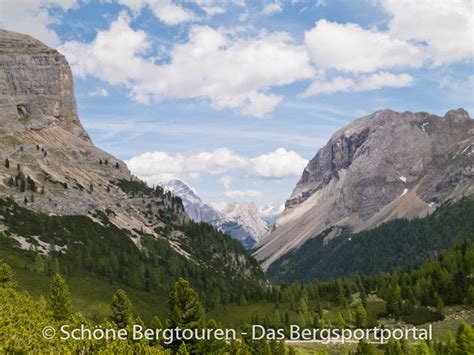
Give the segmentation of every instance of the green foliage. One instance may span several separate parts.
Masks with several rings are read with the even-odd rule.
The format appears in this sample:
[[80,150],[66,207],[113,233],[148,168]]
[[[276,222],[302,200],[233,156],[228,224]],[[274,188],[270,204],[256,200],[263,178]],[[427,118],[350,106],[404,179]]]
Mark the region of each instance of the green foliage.
[[112,299],[111,306],[111,320],[120,328],[125,328],[129,323],[132,316],[132,305],[129,299],[124,290],[118,289],[114,295]]
[[191,288],[189,282],[182,278],[179,278],[174,287],[170,292],[168,304],[169,310],[169,326],[174,327],[187,328],[194,329],[201,325],[203,321],[204,313],[202,305],[199,300],[198,294]]
[[14,273],[10,266],[8,264],[4,263],[0,260],[0,288],[11,288],[15,286],[15,282],[13,281]]
[[50,294],[48,298],[48,306],[52,314],[54,319],[59,320],[65,320],[69,319],[72,313],[72,309],[71,305],[69,289],[65,281],[58,272],[54,277],[52,281],[50,290]]
[[[141,244],[146,252],[140,251],[133,242],[130,232],[118,228],[109,222],[106,213],[99,211],[94,212],[92,216],[102,221],[100,225],[87,216],[50,216],[21,207],[11,200],[0,200],[0,217],[10,233],[16,234],[26,238],[32,245],[32,251],[15,251],[28,257],[35,272],[53,274],[59,271],[68,276],[88,274],[106,281],[119,283],[118,287],[128,286],[151,293],[167,293],[179,277],[185,276],[198,291],[209,308],[216,299],[214,290],[219,290],[219,304],[238,301],[242,294],[248,299],[258,299],[263,297],[263,276],[256,263],[238,242],[208,226],[197,224],[193,227],[183,226],[186,236],[181,247],[196,257],[198,264],[175,252],[166,238],[155,238],[141,233]],[[51,250],[48,257],[39,256],[34,249],[39,247],[38,236],[41,241],[64,248],[64,253]],[[16,242],[0,233],[4,249],[15,248]]]
[[358,355],[375,355],[376,353],[374,346],[368,343],[364,340],[361,340],[358,344],[355,354]]
[[324,236],[332,231],[328,230],[319,235],[307,241],[303,246],[279,259],[268,268],[268,276],[275,281],[282,282],[306,281],[318,279],[328,279],[345,276],[356,271],[366,275],[393,271],[397,268],[405,268],[418,265],[427,260],[432,258],[460,242],[473,239],[474,233],[474,198],[464,198],[458,202],[445,204],[437,209],[434,213],[425,218],[410,220],[400,219],[385,223],[376,228],[355,234],[345,231],[339,236],[333,239],[326,245],[323,241]]
[[456,343],[455,347],[456,351],[460,354],[474,354],[474,328],[470,325],[464,322],[460,326],[456,338]]

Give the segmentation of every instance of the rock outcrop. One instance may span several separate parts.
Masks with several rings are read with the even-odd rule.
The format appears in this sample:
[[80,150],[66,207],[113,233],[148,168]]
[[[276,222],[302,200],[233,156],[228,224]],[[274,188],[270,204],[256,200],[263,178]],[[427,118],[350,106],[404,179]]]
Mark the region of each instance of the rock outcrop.
[[[29,36],[0,29],[0,148],[2,161],[0,165],[0,197],[9,197],[31,209],[52,214],[69,215],[92,215],[97,211],[106,212],[111,222],[133,233],[138,230],[154,235],[157,229],[166,227],[162,217],[166,214],[177,224],[190,221],[182,206],[171,195],[149,189],[138,179],[131,174],[124,162],[94,146],[80,122],[77,114],[72,75],[67,61],[60,53]],[[134,241],[139,245],[140,239],[138,235]]]
[[286,205],[285,211],[277,220],[274,231],[256,244],[254,255],[266,268],[274,261],[287,252],[302,245],[309,238],[315,237],[330,226],[345,226],[357,231],[372,228],[391,219],[423,216],[433,211],[440,203],[474,193],[474,121],[464,109],[449,111],[443,118],[426,113],[397,112],[386,109],[356,120],[334,134],[330,140],[308,164]]
[[177,179],[167,181],[158,184],[164,188],[182,199],[185,210],[188,215],[193,221],[209,223],[219,230],[238,240],[248,249],[251,247],[268,232],[268,225],[261,217],[254,203],[240,202],[231,203],[219,210],[204,202],[197,194],[195,190],[186,183]]
[[38,131],[48,128],[59,127],[90,144],[90,140],[78,118],[74,94],[72,75],[70,68],[64,56],[35,39],[29,36],[0,29],[0,123],[3,130],[13,134],[31,131]]
[[[220,268],[211,270],[216,274],[230,272],[236,280],[260,280],[261,272],[255,262],[243,249],[232,247],[233,242],[218,244],[225,249],[222,253],[216,252],[210,255],[203,252],[203,246],[193,244],[193,236],[186,225],[191,222],[180,199],[167,192],[161,187],[151,188],[131,174],[124,162],[94,146],[80,122],[77,114],[72,75],[67,61],[60,53],[29,36],[0,29],[0,200],[10,199],[32,211],[64,216],[69,215],[87,216],[94,222],[108,228],[110,223],[119,228],[145,256],[149,253],[146,243],[153,239],[165,240],[173,250],[202,270],[217,264]],[[218,237],[210,233],[207,248],[212,249]],[[20,244],[20,248],[25,246],[25,236],[13,236]],[[41,236],[29,237],[29,242],[39,244]],[[0,218],[0,231],[8,229]]]

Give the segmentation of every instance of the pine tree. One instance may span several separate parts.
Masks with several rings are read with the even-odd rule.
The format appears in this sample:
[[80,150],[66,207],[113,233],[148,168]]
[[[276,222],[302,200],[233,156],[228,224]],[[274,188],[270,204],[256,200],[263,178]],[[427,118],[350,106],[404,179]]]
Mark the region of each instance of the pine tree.
[[[203,307],[195,290],[191,288],[189,282],[183,278],[179,278],[170,292],[168,301],[169,315],[168,324],[170,328],[178,327],[182,329],[195,329],[203,326],[204,320],[204,312]],[[188,348],[192,353],[198,345],[197,341],[193,340],[187,343]],[[181,346],[177,341],[169,345],[176,351]]]
[[430,350],[428,344],[424,341],[420,341],[417,345],[415,349],[415,351],[416,355],[430,355]]
[[404,355],[401,345],[399,341],[394,339],[390,339],[388,342],[384,352],[385,355]]
[[69,289],[65,281],[59,273],[56,273],[51,284],[50,290],[50,294],[48,300],[48,307],[52,311],[54,319],[61,320],[66,320],[71,316],[72,312]]
[[464,322],[462,322],[458,330],[456,337],[456,349],[459,354],[474,354],[474,328],[470,325]]
[[303,297],[302,297],[299,302],[298,308],[298,312],[304,314],[308,312],[308,305],[306,299]]
[[437,299],[437,304],[436,308],[438,312],[442,314],[444,310],[444,303],[441,297],[439,295]]
[[4,163],[5,167],[5,168],[9,169],[10,165],[9,159],[7,157],[5,160],[5,165]]
[[186,345],[183,341],[180,346],[176,352],[176,355],[188,355],[189,353],[187,349]]
[[171,327],[189,328],[196,328],[203,320],[203,314],[204,316],[203,308],[199,300],[198,294],[191,288],[188,281],[180,277],[170,292],[168,304],[170,314],[169,317],[169,322]]
[[358,328],[362,328],[366,326],[367,324],[367,313],[365,309],[362,304],[359,304],[356,309],[355,321],[357,329]]
[[376,352],[373,346],[362,339],[358,344],[357,348],[356,349],[356,355],[374,355],[377,353]]
[[35,259],[33,266],[34,271],[37,272],[42,273],[46,271],[46,265],[44,259],[40,253],[37,253]]
[[7,288],[13,287],[15,286],[15,282],[13,281],[14,273],[11,268],[8,264],[4,263],[0,261],[0,288]]
[[340,311],[338,314],[338,325],[339,329],[344,329],[346,327],[346,323],[342,313]]
[[124,290],[118,289],[114,295],[112,299],[111,306],[111,319],[117,326],[121,328],[125,328],[129,324],[129,320],[132,315],[132,305],[129,299]]

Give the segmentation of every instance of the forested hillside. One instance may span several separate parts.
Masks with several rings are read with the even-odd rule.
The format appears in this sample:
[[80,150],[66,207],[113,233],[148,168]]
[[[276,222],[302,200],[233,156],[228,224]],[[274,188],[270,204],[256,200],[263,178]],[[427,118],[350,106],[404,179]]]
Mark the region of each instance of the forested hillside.
[[[138,230],[135,235],[110,223],[106,214],[98,211],[89,216],[54,216],[32,211],[20,206],[8,199],[0,199],[0,217],[3,228],[0,232],[0,254],[16,261],[15,266],[22,269],[22,274],[33,279],[38,275],[51,275],[58,271],[67,276],[87,275],[105,283],[116,283],[150,293],[166,293],[179,277],[186,277],[200,293],[206,305],[211,306],[214,302],[225,303],[238,300],[241,294],[250,299],[259,299],[263,291],[263,275],[255,261],[250,257],[240,243],[204,224],[189,223],[181,227],[187,237],[181,244],[181,254],[170,246],[174,239],[157,238]],[[219,290],[219,300],[215,300],[215,294],[215,290]],[[193,252],[193,259],[188,255]]]
[[[287,328],[291,323],[310,328],[369,328],[376,326],[396,327],[402,324],[413,324],[423,328],[430,322],[439,330],[438,323],[444,324],[444,316],[461,305],[472,307],[474,303],[474,286],[471,276],[474,272],[474,242],[468,242],[444,254],[437,260],[430,261],[409,271],[365,277],[355,274],[348,278],[303,285],[295,284],[288,287],[273,286],[266,295],[265,302],[274,304],[271,314],[264,315],[262,311],[237,325],[237,329],[247,330],[249,326],[244,323],[261,324],[269,328]],[[222,319],[217,322],[206,316],[198,294],[192,289],[187,281],[180,278],[168,291],[167,318],[155,316],[147,323],[135,315],[136,308],[122,289],[117,290],[111,299],[107,314],[98,322],[85,318],[80,311],[72,306],[68,285],[60,274],[51,275],[49,292],[41,300],[35,300],[26,293],[17,291],[14,273],[8,265],[0,261],[0,332],[2,336],[0,351],[9,352],[91,352],[108,353],[112,352],[169,353],[184,354],[193,353],[293,354],[304,349],[299,343],[287,346],[282,342],[259,340],[255,341],[244,335],[235,342],[211,341],[190,341],[182,343],[147,340],[134,341],[130,339],[109,341],[99,340],[47,340],[41,333],[46,325],[58,329],[65,323],[72,328],[81,326],[92,328],[98,324],[104,329],[130,329],[135,324],[157,328],[179,326],[183,329],[207,328],[212,329],[223,326]],[[448,331],[433,341],[400,341],[392,340],[386,344],[372,344],[364,341],[339,347],[333,343],[321,348],[321,344],[316,343],[318,354],[327,354],[336,351],[359,354],[471,354],[474,350],[474,329],[468,324],[460,320],[450,325],[452,332]],[[228,306],[226,313],[228,318],[244,313],[246,309],[258,304],[246,304],[239,300],[239,306]]]
[[325,243],[325,237],[329,235],[332,230],[327,230],[321,234],[309,240],[300,248],[284,256],[272,264],[268,270],[268,276],[273,280],[279,282],[286,282],[320,280],[342,277],[354,272],[369,275],[417,265],[428,259],[436,257],[446,250],[460,242],[474,238],[474,198],[465,198],[455,203],[447,203],[438,208],[433,214],[423,218],[411,220],[400,219],[385,223],[376,228],[355,234],[346,229],[339,236]]

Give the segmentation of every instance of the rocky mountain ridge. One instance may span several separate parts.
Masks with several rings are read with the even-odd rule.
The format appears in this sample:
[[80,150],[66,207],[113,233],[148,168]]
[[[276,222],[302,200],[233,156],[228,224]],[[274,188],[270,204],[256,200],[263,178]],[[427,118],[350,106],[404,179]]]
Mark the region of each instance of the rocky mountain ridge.
[[[237,202],[226,204],[224,208],[218,209],[209,204],[203,202],[201,198],[197,195],[196,191],[183,181],[175,179],[159,183],[159,185],[182,199],[185,210],[191,219],[197,222],[204,222],[209,223],[221,231],[240,241],[246,248],[250,248],[261,238],[268,232],[269,228],[265,221],[261,218],[261,211],[257,209],[254,203],[242,202]],[[269,216],[274,210],[265,210]]]
[[[474,193],[474,122],[464,109],[451,110],[441,117],[424,112],[397,112],[386,109],[356,120],[335,133],[327,143],[308,164],[286,205],[285,210],[276,222],[274,231],[256,244],[254,255],[264,268],[286,253],[300,246],[306,241],[332,226],[350,227],[354,232],[372,228],[391,219],[421,217],[434,211],[438,205],[448,200],[455,200]],[[338,232],[337,228],[325,238],[333,238]]]
[[264,236],[268,233],[269,227],[260,217],[258,209],[253,202],[232,202],[220,211],[221,217],[216,221],[210,222],[218,229],[230,235],[235,239],[240,240],[246,248],[250,248]]
[[[188,246],[192,244],[183,229],[191,220],[185,211],[180,199],[166,192],[160,187],[153,189],[131,174],[124,162],[94,146],[79,120],[77,113],[72,75],[67,61],[60,53],[29,36],[0,29],[0,198],[14,200],[17,204],[39,213],[64,216],[87,216],[96,223],[103,225],[103,218],[127,234],[138,248],[142,250],[142,237],[166,240],[177,253],[197,265],[205,265],[206,261],[195,257]],[[254,262],[247,255],[236,251],[235,255],[227,255],[227,266],[242,278],[250,278],[260,272],[252,267],[247,267]]]

